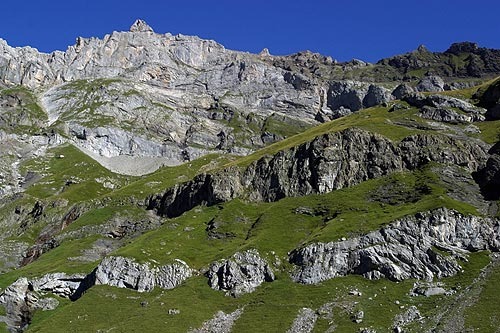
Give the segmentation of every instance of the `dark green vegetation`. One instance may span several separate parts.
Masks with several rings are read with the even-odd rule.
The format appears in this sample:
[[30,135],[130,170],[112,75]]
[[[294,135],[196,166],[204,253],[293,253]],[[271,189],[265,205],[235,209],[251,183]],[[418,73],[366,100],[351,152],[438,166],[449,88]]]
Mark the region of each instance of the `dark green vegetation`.
[[[98,265],[99,260],[89,261],[75,259],[99,240],[108,238],[98,229],[116,220],[140,222],[159,220],[159,226],[151,230],[145,228],[120,240],[119,247],[110,253],[158,265],[169,263],[178,258],[200,272],[177,288],[168,291],[157,288],[153,292],[143,293],[106,286],[93,286],[76,302],[60,299],[61,304],[56,310],[36,312],[28,332],[58,332],[111,330],[117,332],[185,331],[200,326],[219,310],[228,313],[244,307],[244,312],[233,328],[234,332],[283,332],[289,329],[298,311],[305,306],[317,310],[327,303],[333,310],[331,316],[323,309],[313,332],[324,332],[334,323],[338,332],[356,332],[362,327],[371,327],[380,332],[391,331],[395,315],[414,305],[428,321],[413,323],[410,329],[417,332],[432,328],[443,314],[454,308],[460,300],[452,296],[409,296],[414,280],[395,283],[384,279],[371,281],[358,276],[336,278],[316,285],[303,285],[293,282],[288,275],[292,267],[287,261],[287,254],[294,249],[315,242],[328,242],[361,235],[380,228],[399,218],[440,207],[455,209],[464,214],[481,215],[474,206],[449,197],[450,186],[439,178],[442,165],[430,164],[412,172],[402,172],[363,182],[359,185],[325,194],[288,198],[269,203],[248,202],[237,199],[209,207],[199,206],[174,219],[161,219],[145,209],[147,198],[177,184],[190,180],[196,175],[234,165],[245,166],[263,157],[311,140],[320,135],[356,127],[380,134],[394,141],[418,133],[471,135],[490,143],[498,141],[500,132],[499,121],[487,121],[474,124],[482,130],[480,134],[464,133],[462,125],[451,125],[445,130],[433,127],[417,115],[418,109],[410,108],[390,112],[391,105],[367,109],[343,118],[308,129],[300,122],[290,123],[275,116],[266,119],[262,128],[271,133],[279,133],[287,138],[243,158],[210,155],[177,167],[165,167],[147,176],[135,177],[113,174],[70,144],[53,149],[46,157],[31,160],[22,166],[23,173],[34,172],[40,179],[18,197],[0,206],[0,217],[5,218],[20,206],[26,226],[17,231],[2,230],[11,233],[11,239],[25,242],[31,246],[48,230],[51,224],[60,226],[51,236],[60,238],[60,244],[22,268],[0,275],[0,289],[4,288],[21,276],[38,277],[50,272],[89,273]],[[459,293],[475,284],[475,279],[486,269],[490,269],[478,291],[481,297],[471,300],[465,311],[465,328],[473,327],[485,332],[494,332],[498,318],[498,281],[500,272],[498,264],[490,262],[489,252],[470,253],[467,260],[462,260],[463,272],[442,280],[447,289]],[[203,273],[213,261],[230,257],[235,252],[255,248],[272,264],[277,276],[276,281],[264,284],[252,293],[235,299],[209,288]],[[110,82],[74,82],[91,93],[94,84],[98,87]],[[79,215],[68,223],[64,223],[66,212],[75,207],[79,208]],[[361,309],[365,314],[362,324],[354,323],[350,315]],[[42,214],[36,217],[31,212],[38,201],[44,208]],[[458,93],[472,97],[481,86]],[[227,122],[241,129],[238,119],[231,119]],[[351,290],[359,290],[360,295],[350,294]]]

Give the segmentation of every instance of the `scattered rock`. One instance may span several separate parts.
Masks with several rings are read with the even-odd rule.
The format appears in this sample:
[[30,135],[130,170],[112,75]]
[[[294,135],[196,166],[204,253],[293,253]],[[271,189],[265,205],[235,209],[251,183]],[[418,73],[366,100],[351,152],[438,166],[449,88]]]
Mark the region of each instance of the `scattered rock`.
[[313,331],[315,325],[318,318],[318,314],[313,310],[309,308],[301,308],[291,327],[286,333],[309,333]]
[[180,310],[178,309],[169,309],[168,312],[169,315],[176,315],[180,314]]
[[200,328],[187,331],[190,333],[198,333],[231,332],[233,326],[236,321],[241,315],[243,313],[243,309],[238,309],[231,313],[227,314],[222,311],[217,312],[211,320],[205,322]]
[[422,317],[418,309],[414,306],[410,306],[406,311],[399,314],[395,317],[393,325],[395,333],[396,332],[401,332],[403,331],[403,327],[413,322],[421,319]]
[[357,312],[353,315],[351,319],[352,319],[353,322],[358,323],[358,324],[362,322],[364,317],[364,313],[363,311],[359,311]]

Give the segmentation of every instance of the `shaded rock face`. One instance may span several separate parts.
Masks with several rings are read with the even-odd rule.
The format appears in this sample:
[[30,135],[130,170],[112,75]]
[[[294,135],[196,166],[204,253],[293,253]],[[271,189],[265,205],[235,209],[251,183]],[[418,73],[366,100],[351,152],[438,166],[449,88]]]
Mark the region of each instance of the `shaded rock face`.
[[500,81],[497,81],[489,87],[480,97],[480,101],[479,105],[487,109],[486,117],[490,120],[496,120],[500,119]]
[[213,263],[206,274],[209,279],[209,284],[212,289],[223,290],[232,296],[237,297],[243,294],[252,292],[264,282],[270,282],[275,279],[274,274],[269,265],[265,260],[260,257],[259,253],[255,250],[247,250],[249,251],[235,253],[230,259]]
[[5,317],[0,321],[4,321],[11,332],[22,332],[27,328],[31,321],[33,314],[37,309],[47,310],[51,310],[58,306],[58,301],[53,298],[45,298],[41,296],[46,292],[48,292],[74,300],[80,297],[82,292],[90,287],[92,282],[86,274],[77,274],[69,275],[65,273],[51,273],[37,279],[28,280],[27,278],[20,278],[4,290],[0,295],[0,306],[4,307],[6,311]]
[[[330,118],[337,118],[345,115],[346,112],[341,110],[350,110],[350,112],[354,112],[364,108],[370,107],[390,101],[392,98],[390,91],[382,87],[354,81],[335,81],[331,82],[327,93],[327,105],[335,114]],[[340,113],[334,111],[340,111]]]
[[147,208],[156,210],[161,216],[174,217],[199,205],[211,205],[230,200],[237,197],[244,197],[253,201],[274,201],[287,197],[326,193],[339,189],[358,184],[363,181],[383,176],[398,171],[413,170],[431,161],[447,164],[459,165],[472,172],[483,166],[487,158],[487,148],[484,144],[469,140],[462,140],[450,137],[421,134],[407,137],[397,144],[381,136],[357,129],[349,129],[341,132],[327,134],[316,138],[312,141],[287,150],[281,151],[273,156],[266,156],[248,166],[243,171],[234,166],[214,174],[201,174],[189,182],[172,187],[162,195],[150,197],[147,201]]
[[151,291],[156,286],[166,289],[172,289],[191,276],[193,272],[186,263],[179,260],[172,264],[163,266],[158,268],[151,268],[149,264],[140,264],[129,258],[121,257],[107,257],[100,263],[95,272],[95,284],[98,285],[104,284],[121,288],[127,288],[136,290],[140,292]]
[[479,185],[484,196],[488,200],[496,200],[500,199],[500,141],[491,148],[489,152],[492,154],[488,159],[485,167],[481,169],[477,172],[473,174],[474,178]]
[[[350,274],[358,274],[370,279],[387,278],[394,281],[399,281],[412,278],[429,280],[454,275],[462,269],[452,255],[460,255],[467,251],[491,250],[497,252],[500,248],[500,221],[496,219],[484,218],[473,216],[465,216],[455,211],[441,208],[436,210],[403,218],[378,231],[372,232],[366,235],[339,242],[321,243],[312,244],[292,252],[289,259],[292,264],[296,265],[296,269],[292,276],[295,281],[306,284],[313,284],[339,276],[344,276]],[[445,256],[433,249],[436,248],[450,252],[450,256]]]

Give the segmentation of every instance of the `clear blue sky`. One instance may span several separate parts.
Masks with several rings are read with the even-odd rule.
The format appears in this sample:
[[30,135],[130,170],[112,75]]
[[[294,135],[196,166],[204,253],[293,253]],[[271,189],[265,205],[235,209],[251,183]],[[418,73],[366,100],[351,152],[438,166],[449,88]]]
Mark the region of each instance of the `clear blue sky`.
[[246,1],[232,0],[206,1],[194,0],[164,1],[140,0],[76,0],[53,0],[49,1],[26,0],[22,1],[3,1],[1,11],[0,36],[13,46],[31,45],[42,51],[64,50],[75,42],[76,37],[101,37],[110,32],[127,30],[137,17],[147,21],[156,32],[193,35],[218,41],[227,48],[253,52],[258,52],[266,46],[272,54],[288,54],[307,49],[327,55],[342,61],[356,58],[372,62],[381,58],[410,51],[423,44],[433,51],[443,51],[454,41],[474,41],[485,47],[500,48],[500,1],[496,0],[397,0],[380,1],[374,0],[349,1],[321,0],[288,1],[280,0],[250,0]]

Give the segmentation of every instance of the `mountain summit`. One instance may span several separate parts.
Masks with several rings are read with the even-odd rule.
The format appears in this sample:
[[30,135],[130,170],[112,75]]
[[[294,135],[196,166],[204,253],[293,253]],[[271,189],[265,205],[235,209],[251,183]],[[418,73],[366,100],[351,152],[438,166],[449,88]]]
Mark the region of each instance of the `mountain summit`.
[[152,28],[144,21],[140,19],[137,19],[132,25],[130,28],[130,32],[154,32]]

